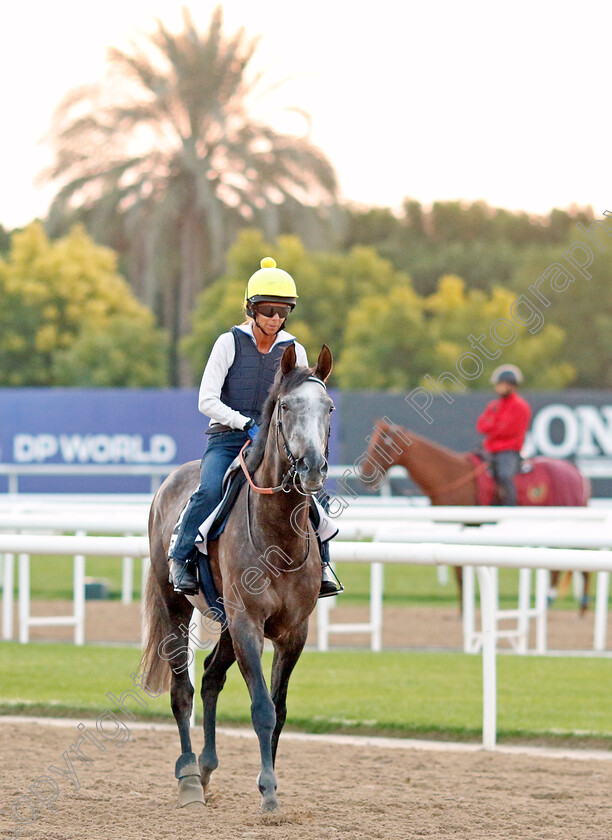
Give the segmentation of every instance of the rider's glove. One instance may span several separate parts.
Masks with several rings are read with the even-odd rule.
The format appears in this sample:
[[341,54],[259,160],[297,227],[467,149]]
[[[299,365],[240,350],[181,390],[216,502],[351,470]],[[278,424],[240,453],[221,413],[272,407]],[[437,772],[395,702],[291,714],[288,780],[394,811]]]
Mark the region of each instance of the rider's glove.
[[254,441],[259,431],[259,427],[251,417],[242,430],[246,431],[251,440]]

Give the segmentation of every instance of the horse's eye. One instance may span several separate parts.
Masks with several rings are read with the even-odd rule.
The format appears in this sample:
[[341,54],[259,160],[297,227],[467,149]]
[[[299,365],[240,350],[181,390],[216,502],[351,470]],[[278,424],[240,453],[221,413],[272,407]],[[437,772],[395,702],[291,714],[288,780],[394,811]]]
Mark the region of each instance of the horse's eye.
[[280,407],[282,411],[286,411],[288,407],[286,403],[282,403],[281,402]]
[[329,409],[329,413],[331,414],[335,409],[335,406],[332,404]]

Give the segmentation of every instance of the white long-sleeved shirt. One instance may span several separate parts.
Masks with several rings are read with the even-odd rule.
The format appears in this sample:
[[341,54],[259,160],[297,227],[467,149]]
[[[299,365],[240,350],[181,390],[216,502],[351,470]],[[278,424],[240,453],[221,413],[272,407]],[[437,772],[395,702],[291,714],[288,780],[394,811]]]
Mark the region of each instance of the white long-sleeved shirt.
[[[235,343],[233,334],[229,331],[219,336],[212,349],[201,380],[198,402],[199,411],[210,418],[212,426],[219,424],[241,430],[250,418],[231,408],[221,401],[220,396],[227,374],[235,359]],[[308,361],[306,351],[302,345],[295,341],[296,359],[298,366],[308,366]],[[294,338],[288,331],[281,330],[277,335],[271,349],[278,343]],[[252,329],[252,321],[247,324],[238,325],[238,329],[250,336],[254,343],[256,342]]]

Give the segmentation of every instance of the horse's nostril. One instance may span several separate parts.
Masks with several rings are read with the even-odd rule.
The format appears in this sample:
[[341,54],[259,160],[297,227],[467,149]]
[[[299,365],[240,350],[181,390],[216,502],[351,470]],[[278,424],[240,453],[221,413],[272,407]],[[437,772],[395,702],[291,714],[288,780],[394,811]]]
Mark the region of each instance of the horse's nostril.
[[305,455],[298,461],[297,470],[299,475],[305,478],[309,476],[311,480],[319,480],[327,476],[328,468],[326,459],[313,455]]

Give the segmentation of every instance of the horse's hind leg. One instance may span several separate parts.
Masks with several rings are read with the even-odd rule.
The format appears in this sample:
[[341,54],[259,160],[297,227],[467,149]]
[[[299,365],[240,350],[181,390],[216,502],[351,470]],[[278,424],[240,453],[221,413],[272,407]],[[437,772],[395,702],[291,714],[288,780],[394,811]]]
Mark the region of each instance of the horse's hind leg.
[[263,798],[261,806],[263,811],[273,811],[278,805],[276,794],[276,779],[274,771],[272,753],[272,737],[276,721],[275,708],[265,682],[261,660],[264,640],[263,629],[248,617],[241,616],[232,621],[232,639],[237,661],[248,688],[251,699],[251,719],[259,741],[261,760],[261,768],[257,782]]
[[305,644],[308,632],[308,620],[299,629],[295,635],[274,643],[275,650],[272,668],[271,693],[276,713],[276,722],[272,738],[272,758],[275,763],[279,738],[285,722],[287,713],[286,700],[289,680],[293,670],[301,654]]
[[[203,804],[203,795],[196,758],[192,750],[190,727],[190,720],[193,703],[194,690],[188,674],[189,652],[187,635],[183,632],[181,642],[178,633],[172,633],[165,639],[160,653],[167,658],[172,670],[171,693],[171,706],[179,732],[181,747],[181,753],[175,765],[175,775],[178,780],[178,805],[183,807],[198,803]],[[192,609],[191,605],[184,599],[182,599],[187,607],[175,619],[175,627],[183,619],[182,627],[188,626]]]
[[212,772],[218,767],[218,760],[216,750],[216,712],[218,697],[225,683],[227,671],[236,659],[230,634],[228,630],[224,629],[214,649],[205,661],[201,690],[204,714],[204,733],[205,741],[204,748],[199,757],[199,765],[202,788],[206,791]]

